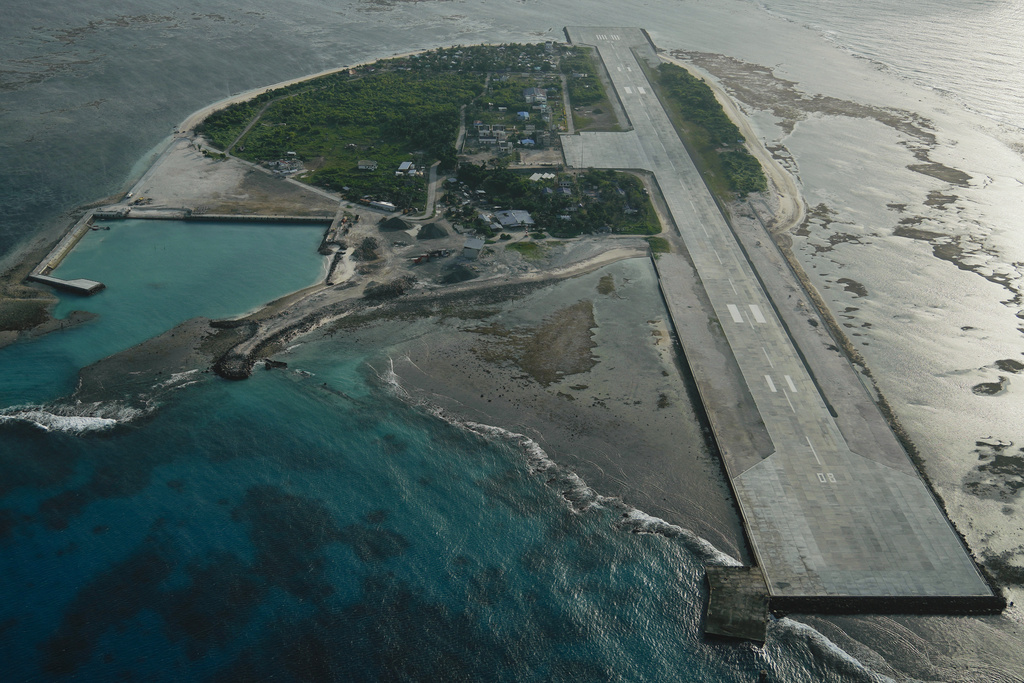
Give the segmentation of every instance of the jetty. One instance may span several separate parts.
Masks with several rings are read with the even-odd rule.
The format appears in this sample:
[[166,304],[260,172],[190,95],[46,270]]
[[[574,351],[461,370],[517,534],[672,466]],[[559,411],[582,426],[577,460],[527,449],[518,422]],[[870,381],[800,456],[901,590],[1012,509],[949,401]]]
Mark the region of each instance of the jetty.
[[[56,269],[67,255],[71,252],[84,235],[91,230],[97,211],[90,211],[77,221],[74,225],[57,244],[31,272],[26,279],[30,281],[48,285],[60,290],[86,296],[91,295],[105,288],[103,283],[86,279],[79,279],[67,280],[51,276],[50,273]],[[108,218],[114,217],[108,212],[101,217]]]
[[[768,255],[754,255],[739,240],[706,186],[645,73],[661,62],[646,33],[636,28],[569,28],[565,32],[574,44],[595,47],[629,123],[626,132],[563,135],[567,163],[599,168],[635,168],[651,172],[668,211],[675,250],[654,260],[663,295],[711,426],[772,611],[962,613],[999,611],[1005,605],[985,581],[966,548],[846,357],[802,333],[815,313],[802,286],[792,272],[770,266]],[[711,571],[714,608],[733,584]]]

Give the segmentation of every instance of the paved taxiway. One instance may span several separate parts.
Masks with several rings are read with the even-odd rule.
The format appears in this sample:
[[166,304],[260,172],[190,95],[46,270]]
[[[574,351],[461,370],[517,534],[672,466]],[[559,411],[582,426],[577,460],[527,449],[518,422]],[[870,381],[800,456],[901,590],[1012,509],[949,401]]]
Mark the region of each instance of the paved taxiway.
[[[644,73],[640,59],[655,65],[660,62],[645,35],[637,28],[567,28],[572,43],[596,47],[633,130],[623,133],[596,133],[562,137],[568,164],[580,167],[641,168],[653,172],[712,307],[711,317],[720,325],[771,442],[767,449],[723,449],[723,456],[755,554],[772,596],[831,597],[991,597],[991,592],[933,497],[865,394],[868,418],[848,442],[822,397],[794,342],[780,321],[747,258],[703,182]],[[673,254],[660,257],[658,268],[670,312],[693,305],[680,281],[690,266],[683,255]],[[848,443],[857,443],[859,452],[853,452]]]

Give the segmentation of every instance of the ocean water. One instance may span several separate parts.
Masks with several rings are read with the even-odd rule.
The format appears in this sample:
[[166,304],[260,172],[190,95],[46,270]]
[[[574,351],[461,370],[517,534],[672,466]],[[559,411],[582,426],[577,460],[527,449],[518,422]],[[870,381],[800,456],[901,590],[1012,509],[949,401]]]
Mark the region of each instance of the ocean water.
[[[408,402],[387,374],[387,349],[326,340],[295,349],[288,365],[311,373],[261,372],[239,385],[191,376],[144,414],[82,419],[66,399],[79,368],[195,315],[233,316],[314,280],[322,266],[311,238],[294,228],[295,261],[256,263],[220,225],[198,235],[163,229],[164,245],[130,239],[128,225],[90,235],[58,274],[100,279],[114,286],[91,300],[63,297],[57,314],[94,305],[101,317],[76,329],[0,350],[0,406],[31,404],[37,414],[0,423],[0,654],[9,680],[493,680],[749,681],[763,669],[778,681],[915,680],[1020,680],[1020,616],[982,620],[871,620],[773,622],[765,649],[705,642],[700,634],[703,553],[672,534],[653,533],[664,527],[591,491],[565,500],[562,488],[583,485],[552,467],[528,440],[498,431],[458,424]],[[980,502],[958,490],[979,456],[970,450],[978,439],[1021,441],[1018,377],[997,397],[978,397],[970,387],[998,377],[996,359],[1019,358],[1022,348],[1012,290],[1024,256],[1019,229],[1021,163],[1020,1],[894,3],[698,1],[588,2],[584,18],[576,1],[395,2],[381,1],[205,2],[201,9],[143,0],[57,4],[7,2],[0,35],[0,259],[6,264],[37,239],[66,225],[62,214],[129,186],[156,145],[190,112],[236,92],[336,66],[437,45],[560,39],[563,24],[644,25],[660,47],[728,55],[793,82],[798,90],[925,117],[935,136],[931,157],[973,176],[966,188],[906,170],[914,141],[884,126],[841,115],[808,115],[786,134],[773,113],[749,109],[766,141],[787,146],[807,200],[835,211],[834,229],[856,237],[819,252],[830,233],[813,233],[799,243],[801,258],[835,309],[846,314],[885,393],[925,455],[958,524],[979,553],[1023,548],[1016,493]],[[892,236],[894,225],[906,216],[970,250],[965,268],[936,257],[932,243]],[[208,272],[162,252],[200,244]],[[856,297],[837,281],[845,276],[865,285],[868,295]],[[925,204],[935,193],[958,196],[956,203]],[[175,290],[171,275],[207,286]],[[146,267],[120,283],[126,261]],[[274,246],[281,235],[266,233],[255,241]],[[217,278],[229,270],[234,291]]]
[[[775,624],[768,648],[704,642],[701,635],[702,563],[686,542],[652,532],[658,525],[584,490],[581,482],[558,470],[530,440],[482,426],[459,425],[404,402],[388,376],[386,356],[338,340],[306,345],[289,355],[289,371],[258,372],[246,383],[204,380],[181,391],[144,421],[87,433],[45,432],[25,423],[6,425],[0,451],[3,473],[2,652],[7,680],[262,680],[520,680],[719,681],[754,680],[762,668],[787,681],[868,679],[862,668],[788,620]],[[570,505],[561,491],[576,488]]]

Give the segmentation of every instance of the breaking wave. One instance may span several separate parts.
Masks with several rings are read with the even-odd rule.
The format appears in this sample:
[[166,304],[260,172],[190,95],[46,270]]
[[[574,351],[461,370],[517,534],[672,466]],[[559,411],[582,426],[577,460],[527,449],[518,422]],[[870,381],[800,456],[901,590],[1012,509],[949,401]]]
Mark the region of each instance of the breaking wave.
[[31,425],[41,430],[79,434],[109,430],[120,424],[130,422],[144,415],[148,411],[115,402],[72,405],[23,406],[17,406],[0,410],[0,425],[7,423],[22,423]]
[[802,648],[808,651],[805,658],[818,663],[827,670],[841,675],[843,681],[863,681],[867,683],[895,683],[894,679],[872,671],[813,627],[786,617],[771,620],[769,627],[773,639],[780,646],[787,648]]
[[169,388],[180,388],[196,383],[193,377],[199,373],[199,368],[178,373],[174,373],[166,380],[154,386],[157,388],[164,389]]
[[618,498],[601,495],[572,470],[553,461],[538,443],[528,436],[499,427],[462,419],[427,401],[415,400],[403,386],[394,368],[393,359],[389,359],[388,367],[376,376],[396,396],[407,402],[414,403],[436,417],[448,423],[487,438],[501,441],[516,448],[525,455],[528,468],[532,474],[546,477],[545,483],[558,490],[574,511],[582,512],[595,507],[615,510],[621,514],[616,526],[632,533],[654,534],[679,540],[702,564],[720,566],[742,566],[742,563],[691,531],[648,514],[629,505]]

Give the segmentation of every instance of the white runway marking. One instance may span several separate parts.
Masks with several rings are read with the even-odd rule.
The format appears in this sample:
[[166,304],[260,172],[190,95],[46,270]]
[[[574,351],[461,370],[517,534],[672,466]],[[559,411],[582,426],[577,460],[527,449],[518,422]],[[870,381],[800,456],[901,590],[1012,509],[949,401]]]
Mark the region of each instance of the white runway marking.
[[810,437],[805,437],[809,446],[811,449],[815,459],[818,464],[822,466],[822,464],[809,438]]
[[762,348],[765,356],[768,361],[771,368],[774,368],[774,365],[767,351],[763,346]]
[[644,95],[646,94],[646,92],[645,88],[641,87],[638,86],[638,90],[639,94]]
[[766,320],[760,309],[759,305],[755,304],[750,304],[749,307],[754,317],[755,321],[761,324],[766,323]]
[[785,379],[788,385],[790,390],[794,393],[798,393],[797,389],[790,375],[784,375]]
[[632,88],[627,86],[628,87],[624,87],[626,94],[632,94]]
[[788,393],[784,391],[784,394],[786,398],[790,408],[793,413],[796,413],[794,405],[793,405]]
[[769,375],[764,375],[764,377],[768,385],[768,386],[772,393],[777,393],[777,388],[776,388],[772,379]]
[[744,321],[742,316],[737,306],[731,304],[727,304],[728,310],[735,323],[743,323]]
[[738,292],[731,278],[728,278],[730,284],[734,293],[738,296]]

